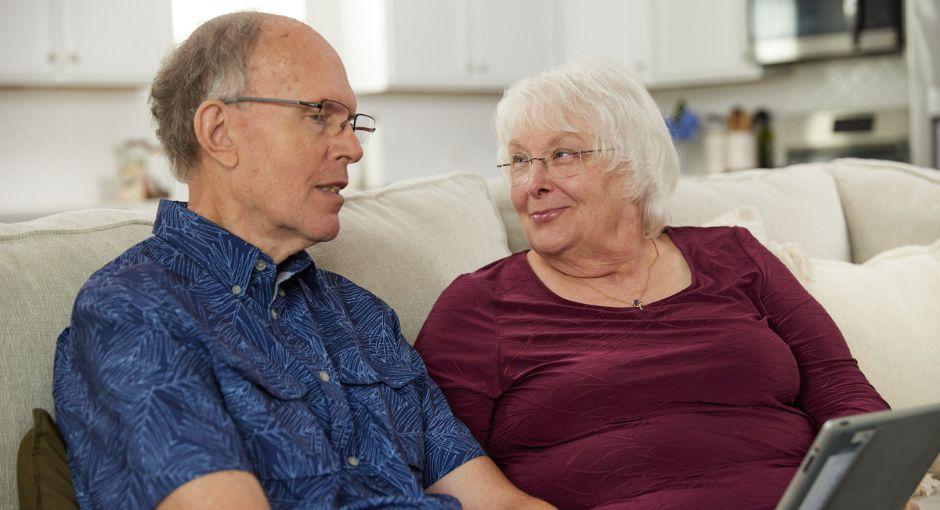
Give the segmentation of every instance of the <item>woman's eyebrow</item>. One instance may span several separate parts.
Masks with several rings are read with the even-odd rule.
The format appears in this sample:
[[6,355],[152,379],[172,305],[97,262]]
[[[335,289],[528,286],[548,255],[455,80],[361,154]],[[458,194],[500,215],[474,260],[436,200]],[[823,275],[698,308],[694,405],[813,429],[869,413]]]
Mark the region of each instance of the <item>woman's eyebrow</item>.
[[[567,138],[570,138],[578,142],[583,142],[584,140],[580,133],[571,131],[572,132],[562,132],[552,136],[545,144],[547,146],[553,146],[558,144],[563,141],[568,141]],[[510,150],[515,149],[528,150],[517,141],[513,140],[509,142],[508,146]]]

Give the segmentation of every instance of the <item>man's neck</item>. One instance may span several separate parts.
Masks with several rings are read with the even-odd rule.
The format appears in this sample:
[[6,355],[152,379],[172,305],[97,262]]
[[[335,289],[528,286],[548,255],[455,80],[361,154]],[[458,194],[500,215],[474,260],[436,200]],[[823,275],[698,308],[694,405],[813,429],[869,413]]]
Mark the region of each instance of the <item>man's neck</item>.
[[252,213],[235,198],[224,182],[203,182],[198,178],[190,179],[188,209],[256,247],[278,264],[291,255],[309,247],[312,243],[285,232],[269,222],[261,215]]

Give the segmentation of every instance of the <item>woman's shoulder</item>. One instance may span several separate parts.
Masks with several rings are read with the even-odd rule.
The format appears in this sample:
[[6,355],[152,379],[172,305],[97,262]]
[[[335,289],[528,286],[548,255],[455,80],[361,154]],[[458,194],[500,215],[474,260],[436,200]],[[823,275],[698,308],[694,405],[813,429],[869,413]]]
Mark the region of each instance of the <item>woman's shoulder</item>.
[[699,264],[710,265],[718,263],[719,265],[748,266],[752,265],[755,256],[764,250],[759,242],[747,228],[736,226],[719,226],[707,227],[683,226],[681,227],[666,227],[665,232],[684,255]]
[[738,226],[669,226],[663,231],[678,244],[708,246],[716,248],[727,247],[738,249],[756,239],[747,228]]
[[521,275],[525,273],[527,263],[525,250],[508,256],[490,263],[470,273],[463,274],[457,277],[445,291],[445,293],[461,292],[460,293],[498,292],[504,285],[519,281]]

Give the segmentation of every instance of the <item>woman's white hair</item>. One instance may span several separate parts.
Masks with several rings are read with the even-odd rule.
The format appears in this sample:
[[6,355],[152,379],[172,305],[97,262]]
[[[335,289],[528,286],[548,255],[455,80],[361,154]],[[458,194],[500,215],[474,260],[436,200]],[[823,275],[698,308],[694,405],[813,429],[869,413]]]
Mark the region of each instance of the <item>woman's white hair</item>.
[[[617,171],[628,175],[625,191],[629,199],[643,206],[643,232],[648,238],[657,235],[668,222],[667,202],[675,189],[678,171],[678,157],[662,115],[653,99],[641,83],[615,64],[603,61],[589,61],[576,64],[558,67],[518,82],[505,91],[496,108],[494,119],[499,161],[508,161],[508,145],[515,134],[528,127],[554,131],[580,132],[595,141],[591,148],[603,151],[599,158],[607,162],[607,171]],[[591,126],[592,133],[583,133],[582,125]]]

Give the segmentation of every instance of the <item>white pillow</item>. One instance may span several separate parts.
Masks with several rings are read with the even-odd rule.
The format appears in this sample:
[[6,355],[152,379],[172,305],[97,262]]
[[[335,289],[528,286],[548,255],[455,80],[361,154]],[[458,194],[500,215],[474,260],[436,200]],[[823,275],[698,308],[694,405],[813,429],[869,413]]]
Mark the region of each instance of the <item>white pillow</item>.
[[766,246],[768,241],[765,226],[758,210],[752,206],[742,206],[733,209],[701,225],[704,227],[729,226],[736,226],[746,228],[759,241]]
[[837,323],[864,373],[893,408],[902,408],[940,401],[940,240],[928,246],[907,246],[886,251],[862,264],[854,264],[838,261],[811,259],[811,278],[802,281],[807,290],[818,300]]

